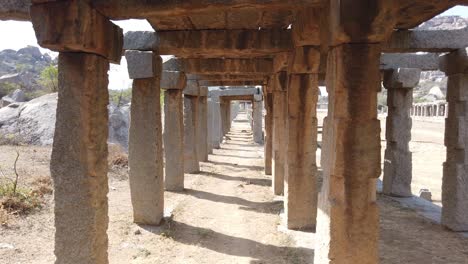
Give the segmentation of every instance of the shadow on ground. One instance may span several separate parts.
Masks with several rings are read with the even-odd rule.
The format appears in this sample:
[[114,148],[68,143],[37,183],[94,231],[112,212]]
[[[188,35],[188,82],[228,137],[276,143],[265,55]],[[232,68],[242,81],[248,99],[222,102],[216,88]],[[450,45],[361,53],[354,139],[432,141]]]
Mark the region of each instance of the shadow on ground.
[[223,180],[234,181],[246,182],[249,184],[257,185],[262,186],[271,186],[271,183],[272,185],[271,179],[251,178],[236,176],[232,176],[211,172],[207,172],[203,171],[198,174],[204,176],[211,177]]
[[254,211],[260,213],[274,214],[278,215],[283,207],[282,201],[255,202],[254,202],[238,197],[221,195],[203,191],[191,189],[185,189],[184,194],[190,195],[199,199],[202,199],[220,203],[233,204],[241,206],[239,209],[249,211]]
[[[211,229],[193,226],[177,221],[167,221],[163,227],[139,226],[148,231],[158,235],[163,235],[178,242],[189,245],[194,245],[225,254],[234,256],[254,258],[249,262],[253,264],[268,263],[309,263],[312,261],[314,252],[313,249],[298,247],[278,246],[265,244],[252,240],[244,238],[236,237],[217,232]],[[271,259],[272,255],[277,257],[279,255],[283,256],[283,260],[277,259]]]

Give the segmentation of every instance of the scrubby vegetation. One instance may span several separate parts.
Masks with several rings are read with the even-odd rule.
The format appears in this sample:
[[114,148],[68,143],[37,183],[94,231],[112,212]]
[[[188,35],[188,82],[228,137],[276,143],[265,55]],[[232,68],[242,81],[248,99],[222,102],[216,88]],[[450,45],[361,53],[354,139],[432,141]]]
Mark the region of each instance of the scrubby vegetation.
[[10,173],[6,173],[1,167],[0,170],[0,226],[7,226],[11,217],[17,215],[26,215],[37,209],[40,209],[44,203],[44,196],[49,195],[53,193],[52,182],[51,178],[48,176],[36,176],[32,182],[31,187],[26,187],[26,185],[20,185],[20,180],[27,175],[22,175],[18,167],[18,161],[20,158],[20,153],[16,150],[16,157]]

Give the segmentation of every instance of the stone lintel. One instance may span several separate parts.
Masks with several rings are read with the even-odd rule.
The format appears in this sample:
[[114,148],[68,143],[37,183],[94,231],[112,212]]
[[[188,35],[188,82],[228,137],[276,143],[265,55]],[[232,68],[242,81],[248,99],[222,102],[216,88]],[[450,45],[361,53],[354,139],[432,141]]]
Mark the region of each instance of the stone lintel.
[[252,96],[253,95],[258,94],[258,89],[254,87],[232,87],[228,89],[219,90],[215,90],[209,91],[209,96],[213,98],[216,97],[224,97],[241,96],[248,95]]
[[124,34],[123,50],[130,50],[151,51],[159,51],[158,49],[160,41],[158,33],[150,31],[130,31]]
[[266,80],[264,75],[260,75],[238,74],[211,74],[213,75],[207,74],[187,74],[187,79],[191,80],[208,81],[262,81]]
[[385,89],[411,89],[416,87],[419,83],[421,70],[412,68],[397,68],[399,69],[389,70],[384,72],[384,81],[383,81]]
[[201,80],[203,81],[199,81],[199,84],[203,86],[252,86],[263,85],[264,83],[264,81],[263,80],[243,81],[205,81]]
[[227,57],[252,57],[267,56],[272,54],[291,50],[293,48],[290,30],[276,29],[270,30],[204,30],[182,31],[161,31],[157,33],[148,31],[131,31],[126,33],[124,39],[124,50],[158,51],[160,55],[175,55],[178,57],[202,57],[206,58]]
[[468,29],[453,30],[406,30],[396,31],[392,34],[390,39],[382,46],[382,51],[390,53],[419,52],[449,52],[455,50],[464,48],[468,42]]
[[165,90],[174,89],[183,89],[186,87],[187,79],[186,74],[182,72],[170,71],[165,71],[162,73],[161,82],[161,89],[167,89]]
[[12,0],[10,1],[2,1],[2,3],[0,3],[0,20],[20,20],[25,21],[30,20],[29,10],[31,2],[30,0]]
[[183,94],[186,95],[195,96],[199,96],[199,86],[198,81],[194,80],[188,80],[186,84],[186,86],[183,91]]
[[220,97],[224,100],[231,101],[241,101],[239,100],[246,101],[252,101],[254,100],[254,96],[252,95],[234,95],[230,96],[222,96]]
[[159,65],[154,63],[157,58],[161,60],[160,56],[152,52],[148,51],[126,51],[125,54],[128,66],[128,71],[130,79],[139,79],[152,78],[156,76],[157,74],[161,72],[161,69],[158,69]]
[[146,19],[149,17],[162,17],[166,16],[177,17],[187,17],[194,14],[204,13],[207,14],[217,14],[226,12],[260,10],[288,10],[301,8],[305,6],[317,6],[322,4],[322,0],[292,0],[288,1],[280,0],[258,1],[259,0],[234,0],[230,1],[208,0],[199,1],[195,2],[191,1],[159,1],[137,0],[94,0],[93,5],[105,15],[113,19],[130,19],[141,18]]
[[463,48],[442,56],[440,58],[439,62],[441,71],[445,72],[447,76],[448,75],[451,75],[461,73],[468,73],[468,48]]
[[272,72],[273,68],[273,60],[268,58],[248,59],[220,59],[208,58],[210,59],[192,58],[187,59],[179,58],[174,58],[164,62],[163,69],[166,71],[180,71],[193,74],[223,74],[227,73],[234,74],[239,74],[266,75]]
[[176,55],[179,57],[197,57],[214,58],[225,57],[229,58],[240,57],[251,57],[268,56],[275,53],[292,50],[291,31],[282,29],[272,29],[270,30],[218,30],[164,31],[158,32],[160,41],[159,50],[161,54],[168,55]]
[[85,1],[78,0],[64,1],[50,2],[32,5],[30,9],[31,18],[39,45],[45,48],[60,52],[82,52],[96,54],[104,57],[114,63],[120,63],[122,54],[123,40],[123,36],[122,29],[115,25],[110,20],[94,9]]
[[296,47],[292,54],[289,58],[288,65],[288,72],[291,73],[301,74],[302,73],[319,73],[320,59],[321,55],[320,50],[318,46],[303,46],[301,47]]
[[439,69],[439,54],[403,54],[404,53],[390,54],[386,53],[381,55],[380,70],[389,70],[399,68],[413,68],[420,69],[423,71],[434,71]]

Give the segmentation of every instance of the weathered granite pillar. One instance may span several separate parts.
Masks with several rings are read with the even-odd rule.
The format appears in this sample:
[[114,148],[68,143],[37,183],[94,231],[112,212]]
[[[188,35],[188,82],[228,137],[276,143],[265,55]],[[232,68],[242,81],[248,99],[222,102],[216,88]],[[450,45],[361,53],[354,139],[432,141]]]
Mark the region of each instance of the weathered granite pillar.
[[447,156],[443,171],[442,196],[442,224],[454,231],[468,231],[468,132],[466,128],[468,127],[468,53],[466,49],[461,49],[443,56],[440,60],[440,68],[448,77],[447,93],[448,109],[448,115],[445,126],[445,145],[447,149]]
[[265,174],[268,175],[272,175],[272,165],[273,135],[272,136],[273,130],[273,94],[271,93],[266,93],[265,96],[266,115],[265,116],[265,155],[264,153],[265,161]]
[[183,96],[182,89],[167,89],[165,92],[164,103],[165,119],[164,139],[165,161],[165,190],[179,191],[184,189],[184,128],[183,105]]
[[222,140],[223,135],[222,134],[222,119],[220,99],[218,95],[217,95],[215,91],[210,91],[210,96],[212,100],[213,113],[212,114],[213,119],[212,126],[212,135],[211,139],[213,148],[218,149],[220,148],[220,144]]
[[158,225],[162,220],[164,213],[164,170],[161,114],[160,99],[160,83],[162,71],[162,60],[160,56],[151,52],[127,51],[125,55],[128,63],[129,76],[133,81],[130,127],[129,132],[129,177],[131,198],[133,209],[134,222],[139,224],[154,225]]
[[[109,68],[108,61],[100,56],[82,53],[59,53],[59,89],[56,126],[50,167],[51,175],[54,181],[55,219],[55,247],[56,263],[108,263],[107,256],[108,240],[107,236],[108,218],[107,148],[108,126],[108,94],[107,90],[108,82],[107,72]],[[76,250],[76,244],[80,244],[80,251]]]
[[197,93],[193,93],[192,91],[188,91],[187,89],[192,89],[188,81],[186,90],[184,92],[184,169],[185,173],[195,173],[200,171],[197,144],[198,135],[197,134],[198,110],[199,101],[198,96],[198,85],[196,84]]
[[207,99],[208,91],[207,87],[199,87],[198,106],[198,110],[197,133],[197,139],[196,141],[198,157],[199,161],[208,161],[208,137],[207,108]]
[[[109,61],[119,63],[121,58],[123,41],[122,31],[84,1],[60,2],[36,2],[30,7],[30,14],[38,42],[40,46],[59,52],[58,100],[56,122],[50,167],[52,177],[54,181],[55,245],[55,263],[75,263],[108,264],[108,239],[107,235],[108,221],[108,174],[108,149],[107,145],[108,133],[108,79]],[[61,16],[56,14],[67,14],[67,16]],[[105,35],[106,39],[98,37]],[[100,36],[94,33],[101,32]]]
[[[287,91],[287,111],[286,126],[287,131],[286,146],[287,152],[285,160],[285,181],[284,194],[285,192],[284,204],[286,220],[286,224],[289,229],[315,229],[316,223],[318,194],[317,187],[317,179],[318,175],[316,162],[317,140],[317,129],[318,124],[316,111],[318,96],[318,70],[320,62],[320,52],[317,47],[308,46],[296,48],[292,56],[289,69],[289,79]],[[312,58],[305,63],[304,57]]]
[[384,72],[384,86],[388,92],[387,103],[389,110],[386,122],[386,136],[387,146],[385,152],[383,182],[383,193],[387,195],[403,197],[411,197],[412,163],[412,154],[409,150],[409,142],[411,139],[411,133],[412,121],[409,113],[412,106],[413,98],[413,88],[418,85],[421,71],[418,69],[397,69]]
[[214,107],[214,103],[211,98],[207,97],[207,150],[208,154],[212,154],[214,146],[213,145],[213,133],[214,133],[213,129],[214,115],[213,117]]
[[380,74],[379,70],[380,50],[380,44],[344,44],[331,49],[328,54],[327,83],[327,88],[329,96],[329,111],[324,123],[323,144],[322,153],[323,183],[319,199],[319,207],[317,219],[317,244],[314,264],[332,263],[378,263],[378,234],[379,224],[378,208],[376,201],[376,181],[380,174],[380,123],[377,117],[377,94],[380,89]]
[[254,142],[259,144],[263,144],[263,105],[262,96],[260,95],[255,95],[255,97],[253,103],[253,115],[252,113],[253,119],[253,136]]
[[325,118],[321,162],[323,170],[323,182],[319,196],[317,223],[317,240],[314,258],[314,264],[348,263],[375,264],[379,262],[379,215],[376,200],[376,183],[381,173],[380,122],[377,118],[377,94],[381,88],[380,58],[381,54],[381,44],[389,38],[397,22],[399,7],[392,1],[371,2],[364,0],[342,0],[331,2],[326,11],[329,16],[325,23],[328,27],[325,32],[328,36],[328,51],[326,81],[329,98],[328,116]]
[[275,195],[282,195],[284,192],[284,176],[285,170],[286,148],[286,105],[287,95],[286,91],[287,83],[287,72],[281,71],[275,75],[273,97],[273,146],[272,175],[273,173],[272,185],[273,191]]

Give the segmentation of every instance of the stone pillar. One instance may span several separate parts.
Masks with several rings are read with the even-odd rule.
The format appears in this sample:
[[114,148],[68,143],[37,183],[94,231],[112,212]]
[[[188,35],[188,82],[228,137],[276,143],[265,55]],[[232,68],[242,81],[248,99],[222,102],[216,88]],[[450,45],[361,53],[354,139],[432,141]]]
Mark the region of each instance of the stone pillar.
[[[287,92],[286,121],[286,146],[285,169],[284,204],[286,220],[286,224],[289,229],[315,229],[316,223],[318,194],[317,187],[317,168],[316,161],[318,121],[316,112],[318,97],[318,69],[320,62],[320,53],[319,49],[312,46],[296,47],[291,57],[289,71],[289,76]],[[304,58],[312,58],[305,63]]]
[[214,107],[214,103],[211,98],[207,97],[207,150],[208,154],[212,154],[213,152],[213,132],[214,134],[213,127],[214,118],[213,115]]
[[316,161],[317,139],[317,128],[316,107],[318,96],[318,74],[292,74],[289,81],[288,94],[287,129],[288,129],[286,162],[285,179],[285,206],[286,224],[289,229],[315,229],[316,223],[318,191],[317,190],[317,170]]
[[[207,111],[207,87],[200,87],[200,92],[198,100],[198,110],[197,133],[197,139],[196,141],[198,157],[199,161],[208,161],[208,139],[207,134],[208,134]],[[201,93],[201,90],[203,90],[203,93]]]
[[376,203],[376,182],[381,172],[380,163],[380,123],[377,117],[377,94],[380,89],[380,72],[379,68],[380,52],[380,44],[344,44],[332,48],[328,54],[327,79],[327,88],[329,96],[329,111],[324,123],[323,144],[322,153],[323,183],[319,199],[319,207],[317,219],[317,244],[314,264],[330,263],[378,263],[378,238],[379,222],[378,207]]
[[287,83],[287,72],[281,71],[275,75],[275,80],[273,96],[273,146],[273,159],[272,164],[273,172],[272,187],[275,195],[280,195],[284,194],[284,177],[285,169],[286,147],[286,105],[287,95],[286,91]]
[[[129,134],[129,177],[131,198],[133,209],[134,222],[139,224],[152,225],[158,225],[162,220],[164,213],[164,168],[162,142],[162,131],[160,97],[160,82],[162,71],[162,59],[151,52],[127,51],[126,58],[128,63],[130,78],[134,79],[133,82],[130,125]],[[141,73],[148,71],[148,75],[136,76],[132,76],[132,71]]]
[[211,136],[212,144],[213,148],[218,149],[220,148],[220,144],[222,141],[222,121],[221,106],[219,101],[219,97],[215,96],[212,96],[212,104],[213,110],[212,117],[213,115],[212,130],[212,138]]
[[[59,53],[59,88],[56,125],[50,166],[51,174],[54,181],[55,219],[55,247],[56,263],[108,263],[107,256],[108,240],[107,236],[108,218],[108,203],[107,199],[108,187],[107,171],[108,103],[108,94],[107,90],[108,82],[107,72],[109,68],[108,61],[100,56],[82,53]],[[80,244],[80,251],[76,250],[76,244]]]
[[166,190],[176,191],[180,191],[184,189],[184,137],[183,94],[182,89],[169,89],[165,91],[164,103],[165,119],[164,139],[165,161],[165,186]]
[[440,68],[448,77],[447,93],[448,109],[448,114],[445,125],[445,145],[447,149],[447,156],[443,171],[442,196],[442,224],[454,231],[468,231],[468,136],[467,132],[468,122],[468,53],[465,49],[461,49],[443,56],[440,60]]
[[253,134],[254,142],[259,144],[263,144],[263,105],[262,96],[260,95],[255,95],[256,98],[254,99],[253,104],[253,110],[252,114],[253,118]]
[[273,130],[273,97],[272,93],[267,93],[265,96],[266,115],[265,116],[265,152],[264,156],[265,158],[265,174],[268,175],[272,175],[272,165],[273,135],[272,136]]
[[[122,31],[84,1],[50,2],[36,1],[30,8],[30,14],[38,42],[43,47],[59,52],[58,67],[58,97],[56,123],[50,166],[51,175],[54,181],[55,245],[55,263],[75,263],[108,264],[108,239],[107,235],[108,221],[108,177],[108,145],[108,79],[109,61],[119,63],[122,54],[123,36]],[[67,14],[67,16],[61,16],[56,14]],[[104,34],[106,38],[98,38]],[[101,32],[100,36],[94,33]]]
[[386,138],[387,144],[384,161],[383,193],[387,195],[403,197],[411,197],[412,161],[412,154],[409,150],[409,142],[411,139],[411,133],[412,121],[409,113],[413,100],[413,88],[418,85],[421,71],[418,69],[396,69],[385,72],[384,77],[384,86],[388,91],[387,104],[389,108],[389,112],[386,122]]
[[184,97],[184,173],[195,173],[200,171],[198,154],[197,151],[197,132],[198,106],[198,97],[185,94]]

